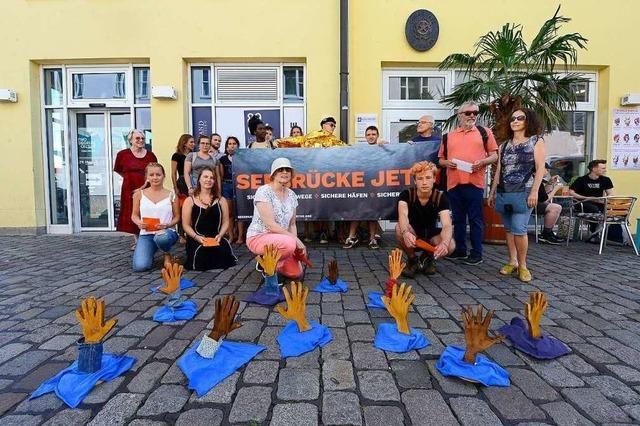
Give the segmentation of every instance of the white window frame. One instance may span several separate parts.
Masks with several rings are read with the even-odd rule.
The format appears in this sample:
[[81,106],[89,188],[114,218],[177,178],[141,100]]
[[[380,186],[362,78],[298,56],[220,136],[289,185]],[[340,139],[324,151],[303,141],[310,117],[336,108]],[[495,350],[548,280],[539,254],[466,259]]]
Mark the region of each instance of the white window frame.
[[[126,66],[78,66],[66,67],[67,88],[70,88],[65,94],[68,106],[76,108],[90,108],[90,104],[104,104],[105,107],[125,107],[133,104],[134,100],[133,89],[134,91],[133,80],[133,74],[132,65]],[[73,87],[73,76],[79,74],[111,74],[114,73],[124,73],[125,79],[125,95],[123,99],[74,99],[72,91]]]
[[402,109],[446,109],[439,100],[398,100],[390,99],[390,78],[395,77],[411,77],[434,78],[444,78],[444,94],[450,93],[453,88],[453,71],[442,71],[432,68],[383,68],[382,88],[383,98],[383,109],[391,109],[395,108]]
[[[187,86],[189,104],[188,108],[189,112],[188,128],[187,133],[191,132],[193,128],[193,107],[209,107],[211,114],[211,125],[212,133],[217,131],[216,114],[216,108],[223,107],[243,107],[251,109],[261,109],[276,108],[280,109],[280,130],[284,132],[284,108],[302,107],[305,124],[305,128],[308,128],[307,107],[307,98],[306,93],[308,93],[307,70],[307,64],[302,62],[298,63],[283,62],[263,63],[210,63],[194,62],[189,64],[188,71]],[[257,68],[272,67],[277,68],[277,101],[252,100],[238,101],[217,101],[217,82],[216,69],[227,67],[237,68],[239,67],[248,68]],[[284,102],[283,67],[303,67],[303,83],[305,90],[305,95],[301,103],[291,102]],[[193,102],[193,96],[192,68],[197,68],[199,67],[209,67],[210,71],[210,85],[212,85],[213,93],[211,97],[211,102]]]

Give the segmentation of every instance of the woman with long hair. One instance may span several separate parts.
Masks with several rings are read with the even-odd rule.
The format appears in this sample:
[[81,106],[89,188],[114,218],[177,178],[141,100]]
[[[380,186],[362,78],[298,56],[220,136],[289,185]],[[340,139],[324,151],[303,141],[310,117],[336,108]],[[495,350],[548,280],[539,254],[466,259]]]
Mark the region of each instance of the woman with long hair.
[[145,184],[133,194],[133,205],[131,220],[140,230],[139,238],[133,254],[133,269],[136,273],[152,269],[154,255],[159,248],[163,253],[163,263],[165,267],[171,264],[171,247],[178,241],[178,236],[173,227],[180,221],[179,204],[175,193],[164,188],[165,172],[163,166],[158,163],[149,163],[145,169]]
[[205,167],[200,170],[194,190],[191,196],[185,200],[182,210],[182,225],[187,236],[186,248],[187,258],[185,265],[187,269],[204,271],[214,269],[226,269],[237,264],[237,259],[228,240],[224,237],[229,225],[229,210],[226,200],[220,197],[214,169],[210,167]]
[[528,248],[527,228],[532,210],[538,201],[538,191],[545,172],[545,149],[544,140],[539,136],[542,131],[542,125],[537,115],[532,109],[522,108],[513,112],[510,121],[509,139],[500,146],[496,173],[488,201],[490,206],[495,206],[496,211],[501,215],[506,232],[509,260],[499,271],[501,275],[510,275],[516,273],[522,282],[528,282],[532,280],[532,275],[527,266],[526,260]]
[[290,188],[293,172],[290,161],[286,158],[277,158],[271,164],[271,182],[260,187],[256,192],[254,198],[254,209],[252,221],[247,231],[247,246],[252,253],[262,255],[266,246],[272,244],[277,247],[281,255],[277,268],[278,273],[286,278],[297,279],[302,275],[302,268],[300,262],[295,254],[297,249],[302,250],[303,255],[307,249],[297,236],[296,218],[297,196]]
[[192,135],[188,134],[182,134],[179,139],[174,153],[171,158],[171,176],[174,192],[180,196],[181,194],[185,199],[189,194],[188,188],[185,180],[184,165],[186,156],[194,150],[195,146],[195,141]]
[[243,235],[244,237],[244,222],[240,221],[235,221],[235,201],[236,199],[233,178],[233,157],[239,146],[239,140],[234,136],[229,136],[226,140],[224,149],[225,155],[219,159],[223,170],[222,196],[227,200],[229,207],[229,212],[230,221],[229,234],[231,242],[234,243],[234,236],[237,236],[235,244],[244,244]]
[[291,127],[290,132],[290,137],[296,137],[303,136],[303,132],[301,127],[297,125],[295,125]]
[[145,144],[145,135],[141,130],[133,129],[128,133],[127,137],[130,147],[122,150],[117,153],[114,165],[114,171],[120,175],[123,179],[121,190],[119,215],[116,229],[119,231],[129,233],[134,235],[134,244],[130,249],[134,249],[140,229],[131,219],[133,204],[133,193],[145,183],[145,169],[148,164],[157,162],[157,158],[151,151],[146,149]]

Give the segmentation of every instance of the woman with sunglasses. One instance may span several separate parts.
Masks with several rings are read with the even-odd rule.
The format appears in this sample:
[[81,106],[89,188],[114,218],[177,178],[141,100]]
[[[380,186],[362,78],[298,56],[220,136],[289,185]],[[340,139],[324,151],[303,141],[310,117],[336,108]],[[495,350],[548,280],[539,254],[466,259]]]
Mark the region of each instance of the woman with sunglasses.
[[301,249],[302,253],[306,253],[306,248],[302,242],[297,236],[296,217],[296,210],[298,203],[296,194],[290,188],[293,171],[290,161],[286,158],[277,158],[271,164],[271,182],[260,187],[256,192],[254,198],[254,209],[252,221],[247,231],[247,248],[256,255],[262,255],[266,246],[272,244],[277,247],[281,256],[277,266],[277,271],[281,276],[292,279],[298,279],[302,274],[302,268],[295,249]]
[[496,173],[488,201],[490,206],[495,206],[496,211],[501,215],[506,232],[509,260],[499,271],[501,275],[511,275],[515,273],[522,282],[528,282],[532,281],[532,275],[527,266],[526,260],[528,248],[527,228],[532,210],[538,201],[538,191],[545,172],[545,159],[546,153],[543,139],[539,136],[542,131],[541,121],[533,110],[526,108],[522,108],[513,112],[510,121],[509,139],[500,146]]
[[118,152],[114,164],[114,171],[121,176],[123,180],[121,188],[120,203],[120,208],[116,230],[134,235],[134,243],[131,249],[135,248],[140,230],[138,226],[132,221],[131,217],[133,209],[133,195],[134,191],[142,187],[145,182],[145,169],[148,164],[157,162],[157,158],[151,151],[146,149],[144,132],[140,130],[134,129],[128,133],[127,137],[130,147]]

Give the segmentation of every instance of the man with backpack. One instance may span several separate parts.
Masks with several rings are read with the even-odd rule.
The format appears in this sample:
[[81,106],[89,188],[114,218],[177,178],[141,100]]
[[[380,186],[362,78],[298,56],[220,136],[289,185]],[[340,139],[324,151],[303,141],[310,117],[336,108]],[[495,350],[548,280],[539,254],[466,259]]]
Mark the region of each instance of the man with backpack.
[[[486,166],[496,162],[498,148],[494,135],[490,129],[476,125],[479,112],[478,104],[474,102],[466,102],[459,109],[457,115],[459,126],[444,136],[438,155],[441,169],[441,185],[446,181],[446,189],[453,217],[454,235],[456,250],[449,258],[462,260],[468,265],[477,265],[482,263],[483,215],[482,213]],[[470,228],[471,250],[467,255],[466,235],[467,217]]]

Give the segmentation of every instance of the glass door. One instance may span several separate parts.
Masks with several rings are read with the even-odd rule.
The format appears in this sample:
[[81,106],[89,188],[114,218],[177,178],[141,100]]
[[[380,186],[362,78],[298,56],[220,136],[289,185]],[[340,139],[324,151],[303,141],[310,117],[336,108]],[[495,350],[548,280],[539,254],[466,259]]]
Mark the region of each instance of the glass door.
[[443,125],[452,113],[451,110],[443,109],[404,110],[400,109],[383,110],[383,134],[390,143],[405,143],[409,141],[418,134],[416,130],[418,119],[424,115],[431,115],[435,120],[435,124],[433,134],[440,137],[443,132]]
[[130,112],[90,111],[77,111],[71,114],[72,128],[72,142],[76,166],[74,175],[75,185],[74,197],[76,201],[74,230],[114,230],[120,203],[120,196],[121,178],[113,172],[113,162],[118,151],[126,147],[126,137],[131,125]]

